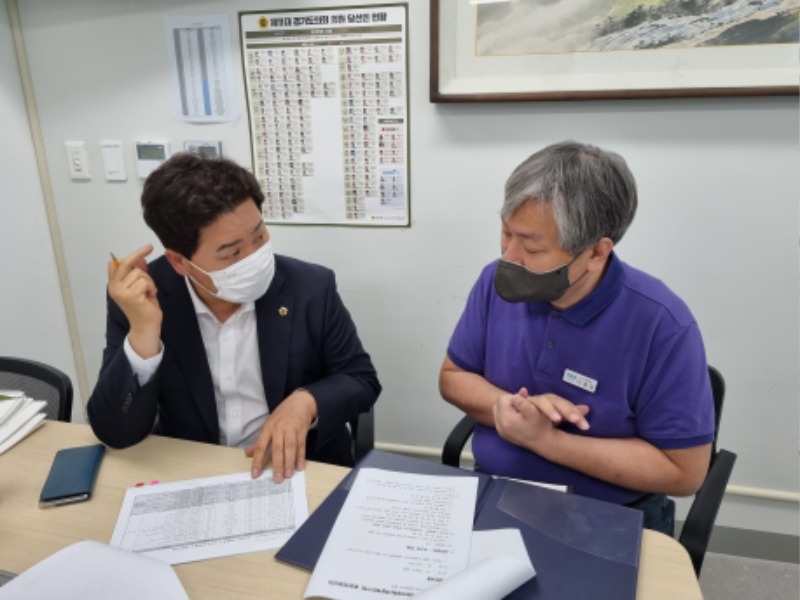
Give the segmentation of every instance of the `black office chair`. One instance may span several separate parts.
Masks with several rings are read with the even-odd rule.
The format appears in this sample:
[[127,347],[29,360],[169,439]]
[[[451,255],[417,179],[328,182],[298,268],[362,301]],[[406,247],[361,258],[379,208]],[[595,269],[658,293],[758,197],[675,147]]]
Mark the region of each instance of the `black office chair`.
[[349,423],[353,440],[353,453],[355,460],[357,464],[368,452],[374,448],[374,406],[367,412],[360,413],[357,418],[350,421]]
[[710,466],[704,482],[696,494],[688,513],[678,539],[688,552],[697,576],[699,577],[712,532],[737,456],[728,450],[717,450],[717,445],[719,426],[726,388],[724,380],[719,371],[710,365],[708,369],[711,382],[715,408],[715,433]]
[[[698,578],[714,525],[737,455],[727,450],[717,450],[718,433],[725,392],[725,383],[723,377],[715,367],[709,366],[708,370],[711,384],[715,410],[715,432],[709,469],[703,484],[696,494],[678,539],[688,552]],[[465,446],[475,427],[475,422],[470,416],[464,416],[452,430],[445,442],[442,453],[442,463],[449,466],[460,467],[460,457]]]
[[0,357],[0,389],[21,390],[28,396],[37,400],[42,400],[46,401],[45,413],[47,418],[67,422],[71,421],[73,394],[72,384],[68,376],[59,370],[48,365],[27,359],[11,357]]
[[461,455],[468,440],[474,431],[476,423],[472,417],[465,415],[455,426],[448,436],[443,447],[441,460],[442,464],[459,468]]

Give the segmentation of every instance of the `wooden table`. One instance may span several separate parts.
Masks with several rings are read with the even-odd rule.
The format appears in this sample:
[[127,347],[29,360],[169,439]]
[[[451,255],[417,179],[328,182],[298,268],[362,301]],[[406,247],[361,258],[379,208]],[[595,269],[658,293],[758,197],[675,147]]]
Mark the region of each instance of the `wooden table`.
[[[153,436],[134,447],[123,450],[107,449],[90,502],[45,509],[38,508],[38,497],[56,451],[61,448],[97,443],[89,426],[46,421],[46,425],[0,457],[0,570],[19,573],[57,551],[80,540],[91,539],[106,543],[110,540],[126,489],[140,482],[166,482],[248,471],[251,465],[242,450]],[[301,599],[309,578],[309,572],[275,561],[274,550],[174,566],[191,600],[259,599]],[[677,541],[662,534],[646,530],[643,537],[637,595],[638,600],[699,600],[702,596],[687,553]],[[345,468],[311,462],[305,468],[309,508],[312,512],[348,472]]]

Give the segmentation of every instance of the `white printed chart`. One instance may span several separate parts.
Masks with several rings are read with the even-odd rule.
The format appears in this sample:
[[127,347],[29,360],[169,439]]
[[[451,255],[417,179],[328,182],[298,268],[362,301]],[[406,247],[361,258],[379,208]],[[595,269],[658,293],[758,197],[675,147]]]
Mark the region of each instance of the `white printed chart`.
[[264,215],[268,222],[277,223],[405,226],[409,224],[407,72],[406,49],[407,14],[405,5],[376,5],[345,9],[239,13],[254,170],[265,194]]
[[244,473],[128,489],[110,545],[175,564],[275,548],[284,544],[308,516],[304,474],[299,472],[281,484],[274,483],[270,470],[254,481],[248,473]]
[[235,120],[236,114],[233,105],[233,66],[230,39],[229,17],[225,15],[204,15],[200,16],[167,16],[164,22],[167,48],[170,61],[175,99],[175,115],[182,120],[191,123],[215,123]]

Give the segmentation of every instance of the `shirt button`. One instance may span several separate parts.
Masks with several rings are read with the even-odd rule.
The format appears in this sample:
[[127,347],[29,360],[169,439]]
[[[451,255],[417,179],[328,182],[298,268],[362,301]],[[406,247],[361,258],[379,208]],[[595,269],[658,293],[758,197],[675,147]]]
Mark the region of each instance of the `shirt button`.
[[555,344],[553,340],[547,340],[546,344],[548,348],[554,348]]

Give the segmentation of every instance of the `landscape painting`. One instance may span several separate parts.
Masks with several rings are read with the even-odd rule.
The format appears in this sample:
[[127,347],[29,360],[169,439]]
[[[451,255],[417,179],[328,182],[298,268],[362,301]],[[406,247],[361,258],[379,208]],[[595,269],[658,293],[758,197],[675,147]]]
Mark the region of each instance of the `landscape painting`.
[[782,44],[797,44],[800,37],[800,0],[510,0],[479,5],[477,13],[476,55],[480,57],[539,54],[604,52],[640,50],[685,49],[708,47]]

